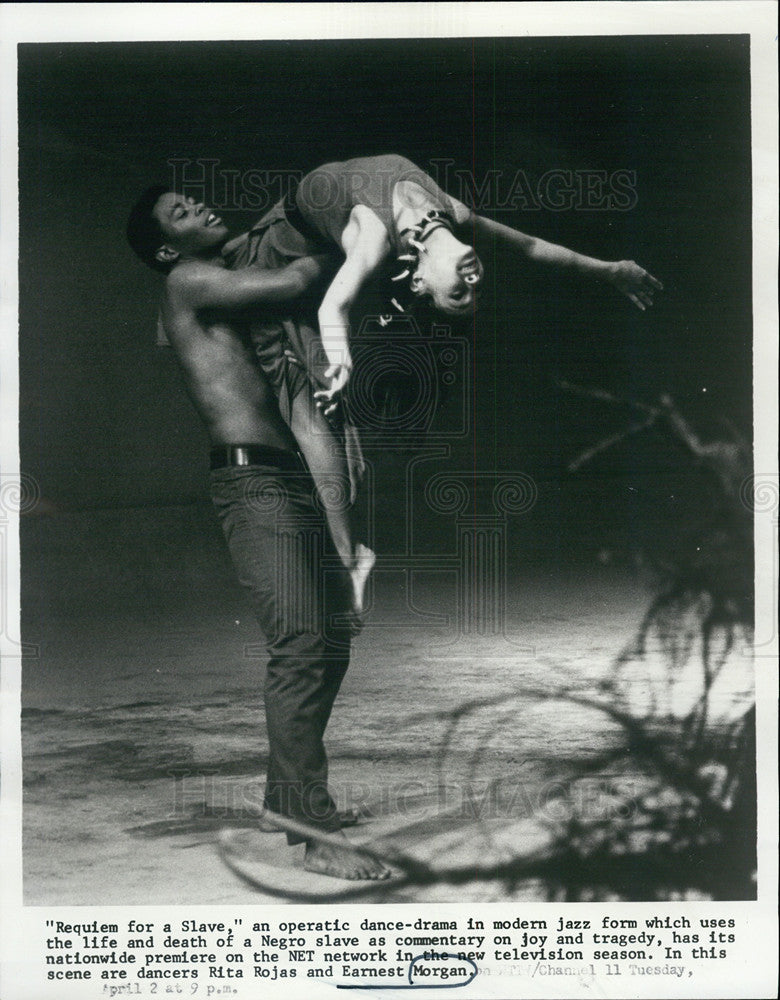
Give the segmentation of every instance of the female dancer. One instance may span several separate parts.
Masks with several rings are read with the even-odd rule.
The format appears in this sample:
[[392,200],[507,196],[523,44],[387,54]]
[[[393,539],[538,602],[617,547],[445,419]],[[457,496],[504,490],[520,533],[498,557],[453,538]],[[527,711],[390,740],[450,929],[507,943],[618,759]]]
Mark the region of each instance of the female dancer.
[[271,224],[263,237],[283,255],[293,249],[293,254],[339,249],[346,257],[327,290],[318,312],[320,334],[329,364],[324,374],[331,386],[314,394],[326,415],[332,413],[350,377],[352,363],[349,346],[349,311],[362,287],[386,264],[395,265],[390,280],[394,287],[387,314],[379,320],[386,326],[394,313],[406,312],[419,300],[427,298],[438,311],[458,317],[474,310],[485,270],[471,243],[484,236],[515,250],[525,260],[545,264],[611,284],[642,310],[652,304],[654,291],[663,287],[659,281],[632,261],[602,261],[528,235],[478,215],[440,189],[433,179],[409,160],[397,155],[383,155],[327,164],[307,174],[289,197],[258,225]]
[[[632,261],[604,262],[552,244],[477,215],[438,187],[432,178],[403,156],[383,155],[327,164],[307,174],[250,232],[224,245],[221,258],[231,270],[253,265],[278,269],[305,255],[338,251],[345,255],[318,308],[319,338],[312,323],[286,319],[281,327],[255,324],[253,334],[262,366],[280,396],[282,410],[306,457],[323,501],[333,481],[348,481],[353,502],[362,464],[357,437],[347,418],[343,422],[343,435],[334,435],[324,417],[333,418],[352,371],[348,314],[363,286],[390,263],[388,312],[379,317],[385,327],[396,314],[412,310],[416,301],[428,298],[436,309],[452,317],[467,314],[475,308],[484,269],[471,244],[477,236],[490,237],[517,251],[523,259],[546,264],[612,284],[642,310],[652,304],[654,291],[662,284]],[[331,507],[327,514],[336,546],[352,577],[354,610],[362,612],[364,585],[375,558],[368,547],[354,543],[349,506]],[[318,410],[312,407],[306,373],[313,386]],[[316,363],[324,348],[326,365]]]

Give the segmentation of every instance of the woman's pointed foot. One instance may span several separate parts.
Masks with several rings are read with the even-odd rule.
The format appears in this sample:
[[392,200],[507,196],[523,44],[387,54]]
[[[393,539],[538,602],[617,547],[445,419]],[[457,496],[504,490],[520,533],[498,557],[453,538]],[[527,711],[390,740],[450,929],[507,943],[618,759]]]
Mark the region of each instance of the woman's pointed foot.
[[356,546],[354,567],[349,572],[352,591],[352,613],[361,618],[365,610],[365,590],[368,578],[376,562],[376,554],[366,546],[360,543]]

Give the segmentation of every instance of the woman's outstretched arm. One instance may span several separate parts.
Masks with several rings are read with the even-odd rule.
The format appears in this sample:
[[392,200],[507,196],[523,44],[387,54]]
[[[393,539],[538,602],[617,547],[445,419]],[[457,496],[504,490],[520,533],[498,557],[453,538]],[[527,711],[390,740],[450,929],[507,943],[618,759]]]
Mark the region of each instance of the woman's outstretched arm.
[[569,249],[529,235],[498,222],[472,213],[469,221],[476,236],[491,237],[501,244],[517,251],[528,260],[606,282],[612,285],[642,310],[653,304],[654,291],[663,289],[662,283],[632,260],[605,261],[583,255]]

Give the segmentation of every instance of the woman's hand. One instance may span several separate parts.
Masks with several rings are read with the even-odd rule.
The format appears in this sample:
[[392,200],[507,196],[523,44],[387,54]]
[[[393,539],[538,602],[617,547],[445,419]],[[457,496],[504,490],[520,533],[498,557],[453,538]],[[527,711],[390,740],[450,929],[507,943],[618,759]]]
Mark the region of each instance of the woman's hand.
[[333,414],[339,405],[343,392],[347,385],[350,377],[352,368],[351,364],[337,363],[329,366],[323,374],[326,379],[331,378],[330,388],[316,391],[314,397],[316,404],[323,414],[327,417]]
[[619,291],[630,299],[639,309],[644,310],[653,304],[653,296],[655,291],[664,289],[662,283],[634,262],[635,261],[622,261],[612,262],[608,265],[607,280]]

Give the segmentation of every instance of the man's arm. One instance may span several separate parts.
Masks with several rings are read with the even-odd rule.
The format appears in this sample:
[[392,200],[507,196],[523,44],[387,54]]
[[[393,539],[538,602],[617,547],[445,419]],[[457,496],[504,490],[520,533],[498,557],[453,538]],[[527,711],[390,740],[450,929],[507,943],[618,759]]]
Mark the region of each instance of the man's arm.
[[526,234],[490,219],[473,214],[470,219],[476,236],[492,237],[505,246],[518,252],[528,260],[610,283],[642,310],[653,303],[653,293],[664,287],[659,281],[634,262],[625,260],[610,262],[586,256],[566,248]]
[[319,280],[333,270],[332,258],[325,256],[301,258],[281,269],[269,269],[250,267],[235,271],[203,262],[189,262],[176,268],[169,279],[171,291],[186,298],[187,303],[193,310],[210,309],[238,310],[256,305],[289,301],[302,295]]

